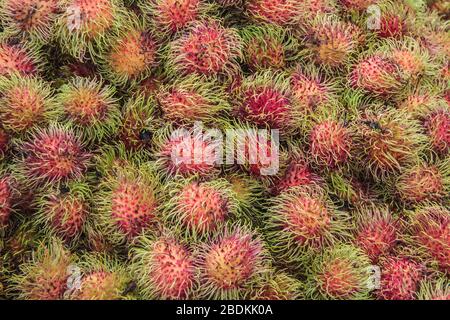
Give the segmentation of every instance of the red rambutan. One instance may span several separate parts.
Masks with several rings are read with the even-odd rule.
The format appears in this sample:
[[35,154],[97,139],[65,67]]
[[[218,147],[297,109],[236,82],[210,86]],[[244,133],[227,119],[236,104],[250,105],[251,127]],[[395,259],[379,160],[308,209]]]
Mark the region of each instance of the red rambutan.
[[449,153],[450,145],[450,111],[445,109],[439,109],[429,113],[425,118],[423,124],[427,135],[430,140],[433,150],[439,154],[443,155],[447,155]]
[[18,73],[25,76],[29,75],[33,75],[37,73],[39,68],[39,64],[38,60],[35,55],[31,54],[31,50],[29,50],[20,44],[16,45],[9,44],[3,41],[0,45],[0,75],[5,75],[7,76],[13,73]]
[[13,211],[14,202],[14,198],[15,192],[13,188],[13,181],[11,176],[5,172],[0,169],[0,232],[8,225],[9,219]]

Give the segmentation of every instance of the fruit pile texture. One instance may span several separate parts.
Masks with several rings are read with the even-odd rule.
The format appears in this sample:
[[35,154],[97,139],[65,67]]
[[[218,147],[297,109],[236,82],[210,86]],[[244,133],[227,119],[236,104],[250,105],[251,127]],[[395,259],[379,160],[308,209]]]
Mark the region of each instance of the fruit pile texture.
[[[442,0],[7,0],[0,0],[0,299],[252,299],[256,300],[341,299],[450,299],[450,62],[449,1]],[[220,141],[201,133],[212,132],[223,134],[234,131],[243,141],[241,153],[227,153],[227,161],[220,162]],[[269,132],[269,138],[260,140],[254,132]],[[182,161],[173,155],[186,149]]]

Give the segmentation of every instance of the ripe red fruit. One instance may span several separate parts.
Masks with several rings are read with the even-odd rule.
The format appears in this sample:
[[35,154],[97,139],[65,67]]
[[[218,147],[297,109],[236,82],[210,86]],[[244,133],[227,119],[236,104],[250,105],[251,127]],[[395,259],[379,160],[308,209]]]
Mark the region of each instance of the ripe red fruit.
[[444,155],[448,154],[450,147],[450,111],[443,109],[439,109],[428,114],[423,121],[423,124],[426,130],[426,133],[430,140],[433,150],[439,154]]
[[13,208],[13,203],[14,205],[13,198],[14,194],[11,176],[8,175],[0,171],[0,231],[6,227],[9,221]]
[[4,42],[0,44],[0,75],[9,75],[16,72],[22,75],[33,75],[37,73],[38,69],[38,63],[36,58],[26,49],[20,45],[11,45]]

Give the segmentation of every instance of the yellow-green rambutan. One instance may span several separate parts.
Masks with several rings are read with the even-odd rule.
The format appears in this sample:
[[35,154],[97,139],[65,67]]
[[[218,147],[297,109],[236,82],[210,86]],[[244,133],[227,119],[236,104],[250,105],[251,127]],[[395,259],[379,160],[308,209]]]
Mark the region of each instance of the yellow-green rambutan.
[[436,279],[430,280],[425,280],[421,282],[418,294],[417,295],[418,300],[450,300],[450,287],[448,284],[448,278],[444,275]]
[[4,76],[8,76],[14,73],[18,73],[24,76],[35,75],[41,70],[42,64],[41,60],[38,57],[36,48],[32,48],[22,43],[12,43],[13,41],[2,40],[0,43],[0,75]]
[[265,276],[256,290],[254,294],[251,298],[253,300],[298,300],[301,296],[302,283],[301,281],[285,272],[274,271]]

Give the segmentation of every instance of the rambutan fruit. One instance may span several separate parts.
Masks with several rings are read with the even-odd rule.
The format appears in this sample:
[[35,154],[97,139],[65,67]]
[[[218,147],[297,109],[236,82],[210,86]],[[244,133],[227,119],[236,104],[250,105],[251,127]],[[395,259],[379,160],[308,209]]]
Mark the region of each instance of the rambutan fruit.
[[422,120],[428,114],[439,109],[447,109],[447,102],[443,99],[437,93],[433,92],[427,87],[422,87],[417,90],[409,91],[404,94],[406,95],[400,95],[397,99],[398,101],[396,106],[400,109],[406,111],[412,115],[416,119]]
[[373,176],[377,180],[383,180],[392,174],[400,172],[405,168],[417,162],[420,154],[424,148],[426,143],[426,138],[421,132],[420,124],[416,120],[412,119],[411,115],[404,111],[387,108],[383,110],[366,109],[360,116],[356,123],[356,130],[355,141],[358,151],[360,166]]
[[146,1],[140,4],[142,11],[150,16],[158,31],[157,32],[163,34],[161,35],[173,34],[186,28],[191,23],[200,20],[206,16],[206,14],[214,10],[215,6],[214,5],[203,0],[157,0],[155,1]]
[[132,240],[137,236],[155,226],[158,219],[157,216],[160,195],[158,190],[159,178],[152,163],[147,163],[139,165],[127,165],[117,169],[115,175],[106,175],[100,184],[100,188],[95,197],[95,201],[98,209],[94,214],[94,221],[103,232],[104,236],[113,244],[119,245]]
[[152,142],[153,134],[157,129],[158,123],[154,115],[154,108],[156,103],[153,99],[144,97],[142,94],[129,99],[122,108],[122,113],[121,122],[118,131],[118,138],[123,143],[127,150],[142,150],[150,147]]
[[380,13],[379,22],[378,28],[374,30],[377,36],[381,38],[401,38],[409,33],[415,18],[415,14],[408,5],[401,1],[383,0],[376,3],[378,9]]
[[131,269],[135,277],[140,292],[145,299],[186,299],[193,298],[193,292],[197,285],[196,272],[193,255],[190,249],[186,244],[166,231],[159,236],[143,237],[139,238],[139,242],[132,249],[132,262]]
[[68,0],[64,7],[64,12],[58,17],[56,34],[63,50],[75,58],[81,61],[85,60],[89,55],[95,59],[98,57],[98,49],[106,46],[110,41],[107,33],[114,27],[125,23],[127,13],[119,0]]
[[448,208],[444,206],[432,203],[427,203],[416,208],[415,210],[406,212],[409,224],[408,234],[406,240],[412,249],[413,256],[417,256],[428,265],[432,266],[436,266],[445,272],[450,271],[450,212]]
[[120,115],[119,106],[115,97],[114,99],[115,90],[113,86],[106,85],[99,80],[77,77],[59,88],[59,93],[56,97],[56,101],[62,122],[66,122],[69,127],[83,137],[85,141],[101,141],[103,138],[112,136],[117,129]]
[[194,240],[209,236],[218,230],[229,220],[235,218],[236,214],[237,200],[229,182],[224,179],[217,179],[205,182],[200,182],[194,179],[189,179],[186,181],[177,182],[172,185],[167,185],[167,196],[169,200],[163,204],[163,218],[166,224],[173,226],[183,234],[187,239]]
[[115,29],[111,36],[107,36],[110,44],[101,54],[101,62],[103,75],[112,82],[118,85],[123,86],[127,84],[139,82],[149,76],[156,63],[158,44],[154,36],[147,26],[136,17],[131,15],[127,23]]
[[39,225],[43,227],[45,233],[58,236],[68,243],[75,241],[81,236],[90,213],[90,208],[89,201],[91,197],[91,192],[89,187],[86,183],[80,182],[73,182],[58,188],[51,187],[41,193],[36,203],[38,209],[34,221]]
[[41,64],[37,56],[34,52],[35,50],[28,48],[22,44],[11,44],[6,41],[0,41],[0,75],[5,76],[10,75],[14,73],[18,73],[24,76],[32,75],[36,75],[40,69]]
[[339,3],[344,7],[348,9],[353,10],[361,11],[367,9],[370,5],[375,4],[380,0],[338,0]]
[[357,226],[355,232],[355,245],[363,250],[373,263],[377,263],[380,257],[389,255],[395,247],[399,241],[400,231],[400,227],[399,220],[393,216],[390,209],[386,206],[370,205],[366,205],[356,209],[355,214]]
[[346,172],[332,171],[328,176],[328,185],[330,188],[330,193],[335,196],[344,204],[348,205],[352,207],[356,207],[376,201],[377,197],[375,190],[366,182],[358,177],[352,175]]
[[325,191],[320,187],[316,185],[311,185],[292,188],[271,199],[265,218],[265,235],[273,253],[285,263],[298,268],[308,259],[310,253],[316,253],[324,247],[332,244],[336,241],[349,236],[348,229],[349,218],[346,213],[339,211],[328,197]]
[[17,192],[15,189],[15,183],[13,178],[8,172],[4,170],[0,170],[0,235],[3,230],[7,227],[10,219],[10,217],[14,210],[14,199]]
[[127,286],[131,280],[129,277],[126,267],[114,257],[110,257],[104,254],[87,254],[82,257],[77,265],[81,270],[83,274],[79,284],[79,288],[74,288],[66,294],[66,297],[72,300],[117,300],[124,299],[126,295],[125,293]]
[[450,165],[448,160],[433,164],[423,163],[418,164],[404,171],[398,178],[395,185],[399,199],[406,204],[415,204],[427,201],[443,201],[450,196]]
[[313,53],[314,59],[317,63],[329,67],[339,67],[345,64],[348,60],[351,54],[356,51],[358,47],[363,41],[362,31],[355,25],[349,22],[343,22],[334,16],[327,15],[316,17],[308,28],[307,35],[308,33],[307,39],[310,43],[309,47]]
[[49,243],[41,243],[33,253],[31,260],[20,265],[20,273],[12,275],[9,280],[11,293],[19,299],[26,300],[59,300],[63,298],[64,293],[67,289],[68,281],[70,275],[68,271],[70,266],[74,263],[74,256],[59,242],[55,240]]
[[419,291],[417,295],[419,300],[450,300],[450,287],[448,284],[448,279],[445,275],[436,279],[430,280],[425,280],[421,282]]
[[381,269],[380,288],[376,290],[377,299],[390,300],[412,300],[416,298],[419,284],[423,277],[423,267],[418,263],[410,259],[404,257],[390,256],[381,260],[380,269]]
[[219,83],[207,79],[196,74],[192,74],[179,80],[177,80],[165,86],[161,87],[157,94],[157,100],[159,105],[163,112],[164,119],[172,123],[187,124],[197,121],[207,122],[216,121],[220,117],[222,113],[230,109],[225,90]]
[[196,266],[200,271],[200,282],[199,289],[197,293],[200,299],[241,299],[250,298],[251,294],[269,269],[269,261],[261,238],[253,231],[245,227],[237,225],[229,225],[223,231],[216,235],[207,243],[202,243],[198,249],[196,261]]
[[15,74],[8,78],[4,77],[0,77],[0,90],[2,93],[0,99],[0,118],[3,128],[17,134],[24,133],[31,129],[45,124],[55,118],[56,112],[54,101],[52,97],[53,91],[49,84],[38,78],[32,77],[23,77]]
[[312,263],[310,272],[308,274],[306,292],[307,297],[313,298],[332,299],[336,300],[345,299],[347,300],[352,299],[360,300],[369,298],[369,294],[371,289],[369,284],[370,270],[370,262],[368,258],[362,250],[352,245],[342,244],[337,245],[326,249],[319,255],[317,255]]
[[209,77],[224,76],[229,78],[237,74],[240,68],[238,62],[241,58],[242,54],[241,52],[242,46],[240,37],[235,29],[223,27],[217,20],[209,20],[193,22],[180,37],[170,43],[168,49],[168,73],[178,76],[179,74],[186,75],[193,73],[202,74]]
[[9,146],[10,138],[9,134],[1,127],[0,128],[0,160],[4,157],[7,151]]
[[429,113],[424,119],[423,125],[426,131],[426,134],[430,141],[432,147],[435,152],[439,154],[444,156],[448,154],[450,149],[450,111],[447,109],[438,109],[434,111]]
[[302,286],[302,283],[297,279],[289,275],[285,272],[280,272],[274,271],[266,275],[259,286],[251,299],[254,300],[297,300],[300,298],[300,294]]
[[0,9],[0,15],[5,23],[6,28],[5,32],[12,35],[24,34],[40,41],[48,41],[54,32],[54,25],[60,6],[60,0],[6,0],[2,2]]
[[240,90],[239,99],[234,111],[237,116],[242,120],[263,128],[280,129],[282,134],[287,134],[296,128],[298,119],[301,114],[301,106],[291,91],[288,77],[284,73],[268,70],[268,71],[257,73],[243,80]]
[[260,26],[252,25],[240,30],[240,34],[244,44],[243,47],[243,51],[244,61],[251,70],[258,71],[271,68],[274,69],[283,69],[296,59],[296,55],[299,47],[299,44],[290,32],[280,27],[268,24],[265,24]]
[[383,57],[380,55],[374,54],[360,60],[353,68],[349,75],[349,82],[352,87],[364,90],[372,94],[382,96],[387,96],[398,92],[403,86],[403,82],[401,71],[398,65],[394,60]]
[[20,161],[19,170],[20,175],[23,181],[34,186],[39,185],[62,183],[79,178],[85,173],[89,165],[90,155],[85,149],[83,141],[72,131],[62,126],[54,124],[49,127],[44,129],[39,128],[34,131],[29,141],[23,143],[21,149],[24,153],[23,157]]

